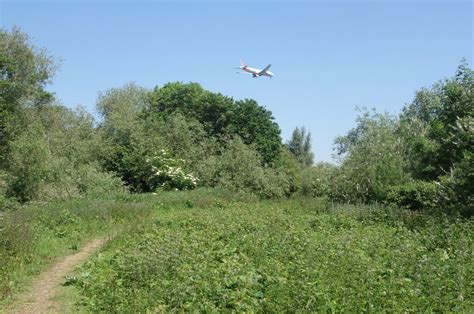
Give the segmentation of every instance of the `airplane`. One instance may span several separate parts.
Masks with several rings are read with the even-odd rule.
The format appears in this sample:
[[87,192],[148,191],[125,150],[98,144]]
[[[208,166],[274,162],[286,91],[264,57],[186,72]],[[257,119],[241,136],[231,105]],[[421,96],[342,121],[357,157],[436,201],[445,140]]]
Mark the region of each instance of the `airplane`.
[[244,73],[246,74],[250,74],[255,78],[262,76],[267,76],[271,78],[275,75],[274,74],[268,70],[271,66],[271,64],[267,65],[263,70],[258,69],[249,67],[245,63],[241,58],[240,61],[240,67],[236,69],[240,69],[248,73]]

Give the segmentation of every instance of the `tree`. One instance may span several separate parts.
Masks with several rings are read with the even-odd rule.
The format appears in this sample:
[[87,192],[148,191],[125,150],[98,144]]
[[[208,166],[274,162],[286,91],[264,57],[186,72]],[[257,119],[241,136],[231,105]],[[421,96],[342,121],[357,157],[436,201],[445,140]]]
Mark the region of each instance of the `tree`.
[[148,135],[145,130],[143,111],[148,105],[148,91],[134,84],[128,84],[122,87],[110,89],[100,94],[98,99],[97,108],[102,118],[99,128],[99,133],[103,144],[100,151],[100,160],[105,170],[117,173],[130,186],[133,191],[147,191],[147,184],[142,174],[147,156],[151,154],[156,150],[161,149],[160,145],[155,143],[160,141],[159,137],[152,134]]
[[314,162],[314,155],[311,148],[311,132],[306,130],[304,126],[301,129],[296,127],[292,134],[291,140],[287,143],[287,146],[290,151],[302,165],[311,166]]
[[337,170],[333,179],[335,188],[331,189],[332,197],[337,200],[344,201],[381,201],[385,200],[390,187],[402,184],[408,181],[410,177],[407,168],[403,142],[397,133],[398,121],[395,117],[385,114],[364,112],[357,120],[357,126],[349,131],[347,135],[336,138],[335,142],[337,151],[343,156],[341,165]]
[[272,164],[280,152],[281,140],[279,126],[275,123],[271,112],[258,104],[255,100],[247,99],[236,101],[219,93],[213,93],[204,89],[198,83],[182,83],[176,82],[167,84],[161,88],[157,87],[150,93],[150,106],[147,110],[147,117],[159,119],[179,112],[186,118],[195,120],[202,124],[208,135],[214,137],[223,142],[236,135],[240,136],[246,145],[255,144],[264,164]]
[[198,83],[186,83],[175,82],[166,84],[161,88],[157,87],[150,93],[150,106],[148,109],[148,116],[165,117],[175,112],[180,113],[184,116],[195,119],[203,125],[207,133],[212,136],[221,136],[228,135],[228,127],[231,123],[232,111],[234,104],[232,99],[221,94],[204,90]]
[[38,196],[40,186],[43,182],[47,174],[48,164],[48,153],[47,144],[43,135],[44,130],[38,122],[30,125],[28,129],[17,136],[9,144],[10,146],[8,167],[7,169],[11,177],[9,181],[8,194],[22,202],[31,200]]
[[64,157],[72,164],[76,165],[94,162],[97,157],[97,151],[99,146],[97,133],[94,127],[94,120],[93,116],[80,106],[73,110],[56,103],[37,106],[29,109],[30,120],[38,120],[42,125],[44,129],[44,137],[46,140],[49,153],[58,157]]
[[[454,164],[462,161],[466,152],[473,148],[474,143],[468,133],[464,132],[474,116],[474,74],[464,60],[457,70],[455,77],[436,84],[430,89],[423,89],[417,94],[413,103],[405,107],[400,117],[402,134],[406,134],[405,139],[411,152],[410,159],[414,161],[415,165],[412,170],[416,178],[427,180],[434,180],[450,171]],[[411,129],[415,132],[406,132]]]
[[280,152],[281,144],[280,130],[278,124],[275,122],[271,112],[258,104],[255,100],[249,99],[245,99],[240,101],[235,102],[235,105],[231,128],[232,133],[240,136],[243,140],[245,144],[255,144],[257,151],[261,154],[263,162],[267,164],[273,163]]
[[8,144],[17,134],[25,129],[23,110],[29,105],[35,105],[50,101],[54,96],[44,90],[45,85],[49,82],[55,71],[56,65],[45,49],[38,49],[30,43],[28,36],[15,26],[10,32],[0,28],[0,164],[5,164],[5,160],[8,150]]
[[466,61],[462,61],[458,68],[454,77],[437,83],[430,89],[424,89],[418,92],[414,102],[405,107],[401,115],[401,133],[404,137],[411,162],[411,172],[415,178],[423,180],[436,181],[438,186],[438,206],[442,207],[444,211],[454,211],[466,216],[474,216],[474,199],[472,195],[472,188],[474,184],[474,167],[473,158],[474,136],[474,73],[469,67]]

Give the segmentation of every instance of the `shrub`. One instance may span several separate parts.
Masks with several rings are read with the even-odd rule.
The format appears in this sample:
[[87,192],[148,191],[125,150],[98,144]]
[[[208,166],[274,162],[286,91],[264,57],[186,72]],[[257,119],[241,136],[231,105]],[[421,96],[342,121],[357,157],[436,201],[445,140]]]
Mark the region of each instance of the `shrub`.
[[46,142],[42,136],[42,130],[40,126],[31,124],[30,128],[10,143],[10,149],[8,157],[8,170],[10,174],[8,185],[8,194],[23,202],[31,200],[37,197],[40,185],[43,184],[47,169],[48,148]]
[[267,167],[262,167],[261,157],[253,146],[244,144],[240,138],[236,137],[228,142],[226,147],[219,156],[211,156],[202,162],[198,168],[198,175],[201,180],[201,185],[205,186],[218,187],[238,192],[255,194],[263,198],[282,197],[290,194],[291,184],[288,176],[282,169]]
[[75,171],[75,182],[80,194],[91,195],[98,195],[103,196],[104,194],[108,194],[118,192],[124,192],[127,190],[120,178],[113,173],[109,172],[100,171],[98,166],[91,164],[86,164],[84,165],[80,165]]
[[302,168],[302,176],[301,195],[313,197],[321,197],[328,196],[330,192],[332,178],[336,168],[334,165],[327,163],[320,163],[314,166],[306,167]]
[[97,165],[93,164],[80,164],[76,165],[67,158],[61,157],[49,156],[46,163],[43,177],[40,184],[37,187],[36,195],[32,200],[46,201],[59,200],[86,195],[102,195],[114,192],[122,192],[126,191],[120,178],[111,173],[101,171]]
[[358,120],[357,127],[349,131],[347,135],[336,139],[338,154],[343,157],[341,165],[335,174],[334,187],[331,191],[332,196],[335,200],[348,202],[359,201],[365,202],[384,201],[387,196],[387,187],[402,184],[408,181],[410,175],[407,170],[407,162],[405,158],[403,144],[396,130],[399,121],[390,115],[365,112]]
[[446,210],[452,213],[456,213],[466,217],[470,217],[474,215],[474,195],[473,191],[474,187],[474,153],[470,152],[465,152],[464,157],[462,161],[454,165],[450,172],[440,178],[440,187],[438,190],[438,194],[439,204]]
[[279,157],[274,166],[279,171],[284,173],[287,177],[289,185],[289,194],[295,193],[301,189],[302,183],[302,170],[300,164],[292,153],[288,149],[286,146],[282,146],[280,152]]
[[161,143],[151,143],[146,146],[156,149],[166,148],[175,158],[186,160],[185,168],[189,171],[194,172],[197,164],[216,152],[216,138],[209,136],[206,132],[203,125],[194,118],[185,116],[178,111],[167,116],[152,117],[146,120],[146,130],[145,135],[150,134],[155,138],[159,137]]
[[390,203],[413,210],[429,209],[433,208],[436,203],[436,186],[434,182],[430,182],[417,180],[401,185],[394,186],[390,188],[388,193],[387,200]]
[[8,173],[5,172],[0,170],[0,212],[3,211],[8,210],[15,209],[18,207],[18,203],[13,199],[7,196],[7,191],[8,187],[7,183],[8,179]]
[[199,179],[192,174],[184,171],[183,166],[185,161],[182,159],[173,158],[171,154],[163,149],[155,153],[153,157],[146,159],[145,172],[147,182],[150,190],[153,191],[158,189],[165,190],[186,190],[195,188]]

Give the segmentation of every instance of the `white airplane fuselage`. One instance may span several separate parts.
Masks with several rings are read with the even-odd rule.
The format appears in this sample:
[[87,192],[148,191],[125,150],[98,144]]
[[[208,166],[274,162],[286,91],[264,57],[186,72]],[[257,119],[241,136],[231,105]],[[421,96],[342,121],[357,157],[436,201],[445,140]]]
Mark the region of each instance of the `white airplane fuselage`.
[[250,73],[254,76],[252,77],[264,76],[273,77],[274,74],[273,73],[269,71],[265,71],[264,73],[260,74],[262,70],[260,69],[253,68],[248,66],[245,66],[240,68],[246,72]]

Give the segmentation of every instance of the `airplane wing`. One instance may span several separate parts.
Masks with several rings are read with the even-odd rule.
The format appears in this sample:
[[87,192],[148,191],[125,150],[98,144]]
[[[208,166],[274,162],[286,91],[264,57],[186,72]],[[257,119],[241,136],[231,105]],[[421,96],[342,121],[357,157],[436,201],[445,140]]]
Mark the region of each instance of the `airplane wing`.
[[263,75],[271,66],[271,64],[268,65],[262,70],[257,74],[259,75]]

